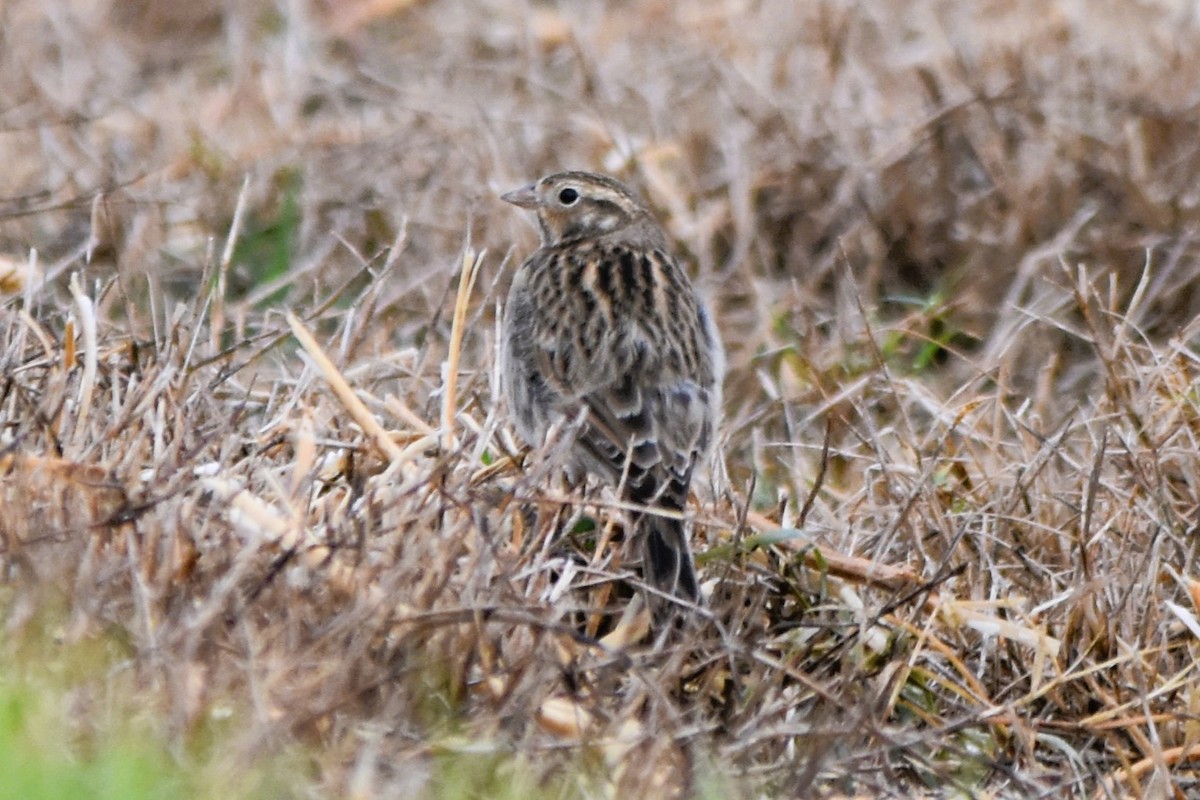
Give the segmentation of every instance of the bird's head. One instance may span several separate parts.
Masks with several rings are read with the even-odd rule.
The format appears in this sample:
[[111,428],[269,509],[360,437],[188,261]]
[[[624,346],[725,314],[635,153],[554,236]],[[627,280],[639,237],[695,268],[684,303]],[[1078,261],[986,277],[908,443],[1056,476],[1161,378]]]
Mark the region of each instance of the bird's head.
[[647,214],[636,194],[621,183],[604,175],[578,171],[567,171],[546,176],[536,182],[503,194],[501,200],[536,212],[544,246],[556,245],[607,234],[624,228]]

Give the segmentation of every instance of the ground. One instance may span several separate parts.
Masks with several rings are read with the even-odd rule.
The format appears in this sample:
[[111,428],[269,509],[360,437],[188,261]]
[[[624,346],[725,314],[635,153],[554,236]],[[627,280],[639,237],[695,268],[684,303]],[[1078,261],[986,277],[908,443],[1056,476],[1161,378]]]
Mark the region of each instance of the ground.
[[[1186,797],[1199,791],[1197,710],[1200,293],[1200,18],[1183,2],[581,2],[14,0],[0,6],[0,611],[0,774],[14,796],[193,797]],[[535,230],[499,193],[565,167],[607,171],[640,188],[714,308],[729,356],[722,441],[688,508],[706,598],[702,624],[682,637],[648,632],[612,494],[566,484],[552,458],[515,441],[494,387],[495,319],[514,265],[536,245]]]

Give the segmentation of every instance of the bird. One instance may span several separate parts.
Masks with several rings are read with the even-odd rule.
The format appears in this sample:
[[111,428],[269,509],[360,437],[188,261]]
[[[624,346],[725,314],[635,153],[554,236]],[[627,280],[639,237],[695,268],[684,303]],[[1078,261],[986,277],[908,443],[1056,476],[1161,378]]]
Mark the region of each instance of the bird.
[[[670,246],[663,229],[637,193],[613,177],[584,171],[563,171],[500,195],[502,200],[535,213],[541,244],[515,271],[504,307],[498,351],[500,382],[514,428],[530,446],[542,446],[550,429],[574,431],[566,459],[568,474],[588,473],[619,489],[621,499],[639,510],[632,512],[632,541],[639,542],[644,583],[665,595],[696,605],[701,596],[683,514],[695,469],[712,449],[721,415],[724,350],[713,317]],[[661,608],[664,602],[651,594],[651,603]]]

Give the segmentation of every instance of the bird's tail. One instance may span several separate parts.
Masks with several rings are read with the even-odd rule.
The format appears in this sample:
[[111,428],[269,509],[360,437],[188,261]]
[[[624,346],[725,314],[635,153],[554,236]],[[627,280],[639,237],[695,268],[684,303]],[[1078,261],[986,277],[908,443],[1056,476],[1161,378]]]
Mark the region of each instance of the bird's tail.
[[638,518],[635,529],[643,551],[643,566],[644,578],[648,584],[661,591],[693,603],[698,602],[700,595],[693,560],[687,538],[683,520],[646,512]]

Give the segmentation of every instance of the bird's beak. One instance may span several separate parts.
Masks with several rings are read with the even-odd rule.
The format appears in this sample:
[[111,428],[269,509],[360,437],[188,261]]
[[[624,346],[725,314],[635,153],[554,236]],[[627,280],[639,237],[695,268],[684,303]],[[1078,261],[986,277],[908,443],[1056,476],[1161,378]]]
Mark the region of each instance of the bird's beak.
[[507,202],[522,208],[531,209],[537,208],[540,204],[535,188],[534,184],[529,184],[501,195],[500,199]]

